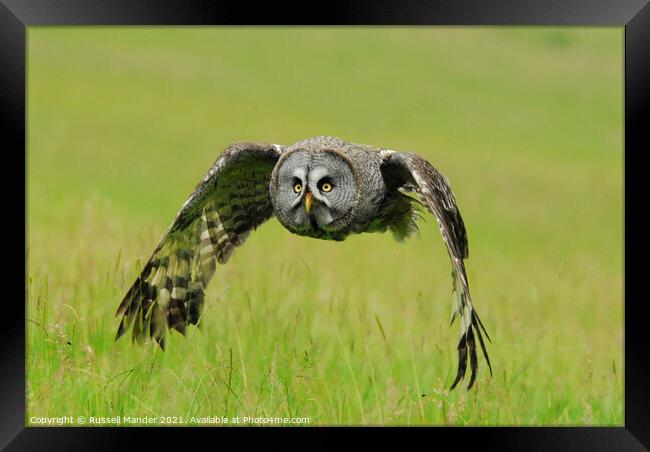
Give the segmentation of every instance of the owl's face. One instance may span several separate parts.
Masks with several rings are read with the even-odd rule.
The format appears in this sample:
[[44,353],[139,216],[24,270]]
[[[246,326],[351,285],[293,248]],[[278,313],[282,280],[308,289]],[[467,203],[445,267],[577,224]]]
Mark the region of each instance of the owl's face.
[[349,225],[357,198],[357,185],[355,175],[347,158],[334,150],[323,150],[315,153],[300,149],[292,152],[278,162],[271,180],[270,188],[271,198],[278,219],[284,227],[297,234],[316,237],[343,230]]

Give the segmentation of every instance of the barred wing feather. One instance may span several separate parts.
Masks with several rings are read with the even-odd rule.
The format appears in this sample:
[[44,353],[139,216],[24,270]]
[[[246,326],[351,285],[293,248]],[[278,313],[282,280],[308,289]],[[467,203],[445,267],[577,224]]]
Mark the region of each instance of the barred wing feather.
[[282,151],[282,147],[278,145],[245,142],[232,145],[219,157],[203,180],[198,184],[157,246],[138,277],[125,296],[115,314],[122,317],[116,336],[116,341],[131,328],[133,342],[143,342],[145,338],[151,337],[164,349],[166,329],[174,329],[184,335],[188,324],[199,325],[207,285],[215,272],[217,264],[225,264],[236,247],[242,245],[250,232],[272,216],[273,210],[269,195],[269,183],[272,171]]
[[467,368],[468,354],[471,368],[471,376],[467,389],[471,388],[475,381],[478,368],[478,362],[476,340],[480,344],[482,352],[492,374],[491,365],[482,335],[491,340],[472,304],[464,261],[469,256],[468,242],[465,227],[448,180],[426,160],[416,154],[382,150],[381,154],[384,161],[382,171],[388,186],[411,189],[418,193],[423,203],[435,217],[449,254],[452,265],[452,277],[454,301],[452,312],[452,324],[456,317],[460,317],[460,338],[458,344],[459,363],[456,377],[451,387],[452,390],[464,378]]

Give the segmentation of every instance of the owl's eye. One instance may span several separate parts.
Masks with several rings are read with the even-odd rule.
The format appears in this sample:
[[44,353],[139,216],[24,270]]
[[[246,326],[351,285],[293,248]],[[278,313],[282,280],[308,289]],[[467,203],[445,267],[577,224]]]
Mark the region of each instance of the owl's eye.
[[295,193],[300,193],[302,189],[302,184],[300,183],[295,183],[293,188]]
[[321,181],[319,185],[319,189],[324,192],[329,192],[333,189],[333,185],[328,179]]

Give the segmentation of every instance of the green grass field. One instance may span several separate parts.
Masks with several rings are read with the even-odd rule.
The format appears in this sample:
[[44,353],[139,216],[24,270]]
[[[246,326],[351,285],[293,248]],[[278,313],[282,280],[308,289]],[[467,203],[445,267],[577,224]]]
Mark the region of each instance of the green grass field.
[[[488,425],[623,425],[623,28],[193,28],[28,28],[27,279],[27,424],[38,424],[32,417],[79,416],[123,416],[178,417],[185,424],[193,417],[307,417],[310,425],[369,424]],[[467,266],[475,306],[494,342],[488,345],[494,371],[492,378],[482,358],[476,388],[448,390],[456,371],[458,324],[450,328],[451,296],[450,263],[434,219],[428,215],[419,237],[399,245],[390,234],[365,234],[337,243],[292,236],[273,219],[258,229],[217,273],[208,290],[203,329],[169,336],[167,350],[131,345],[129,336],[113,342],[118,322],[113,313],[136,275],[136,264],[146,259],[186,198],[225,146],[237,140],[257,140],[289,144],[310,135],[334,134],[350,141],[419,152],[450,178],[468,230],[470,255]]]

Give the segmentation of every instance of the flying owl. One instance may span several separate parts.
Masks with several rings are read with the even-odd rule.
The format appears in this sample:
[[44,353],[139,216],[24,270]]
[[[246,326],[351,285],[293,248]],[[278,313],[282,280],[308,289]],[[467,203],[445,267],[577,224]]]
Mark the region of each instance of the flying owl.
[[204,303],[204,292],[218,265],[225,264],[235,248],[243,244],[250,232],[273,216],[291,233],[320,239],[342,241],[350,234],[390,231],[399,242],[417,233],[417,222],[424,207],[435,216],[451,259],[453,299],[452,320],[460,317],[459,364],[451,390],[464,378],[469,357],[471,376],[468,389],[474,384],[478,367],[477,339],[491,373],[491,366],[482,335],[490,339],[471,301],[464,261],[468,256],[468,244],[465,227],[447,179],[426,160],[415,154],[350,143],[336,137],[316,136],[288,146],[254,142],[239,142],[228,147],[193,191],[153,252],[151,257],[117,309],[116,316],[122,316],[115,340],[132,327],[132,341],[139,342],[150,336],[164,349],[166,329],[174,329],[184,335],[188,324],[198,325]]

